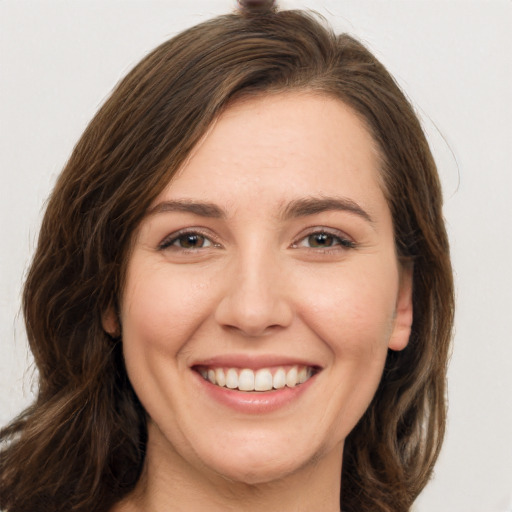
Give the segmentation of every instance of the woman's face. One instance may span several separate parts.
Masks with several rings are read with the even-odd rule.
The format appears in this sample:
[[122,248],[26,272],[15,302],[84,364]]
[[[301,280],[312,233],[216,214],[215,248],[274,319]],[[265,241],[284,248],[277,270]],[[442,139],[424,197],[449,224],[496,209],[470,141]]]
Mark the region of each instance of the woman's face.
[[[395,253],[391,215],[379,183],[379,158],[370,134],[357,116],[339,100],[315,94],[289,93],[236,102],[219,117],[178,174],[154,202],[137,233],[128,267],[120,314],[127,371],[134,388],[148,415],[148,453],[179,465],[196,474],[215,474],[246,483],[262,483],[295,473],[315,463],[339,472],[344,440],[368,407],[380,380],[388,348],[400,350],[407,344],[412,317],[410,272],[400,268]],[[113,319],[107,314],[104,327],[113,329]]]

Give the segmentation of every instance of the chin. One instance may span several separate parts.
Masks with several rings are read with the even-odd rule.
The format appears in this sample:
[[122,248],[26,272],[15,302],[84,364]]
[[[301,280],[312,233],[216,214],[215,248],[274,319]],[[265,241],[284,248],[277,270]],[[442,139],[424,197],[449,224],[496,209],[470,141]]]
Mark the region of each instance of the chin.
[[296,456],[290,457],[277,457],[273,456],[263,457],[261,455],[257,457],[225,461],[221,464],[216,464],[216,473],[224,478],[233,482],[254,486],[255,485],[262,485],[284,480],[312,463],[312,460],[308,459],[304,461],[300,458]]
[[[270,440],[255,442],[255,438],[244,442],[233,442],[233,438],[230,439],[230,448],[217,450],[198,455],[202,458],[204,463],[215,473],[230,481],[248,485],[261,485],[281,481],[310,467],[314,467],[316,461],[325,457],[329,451],[329,447],[317,447],[309,440],[301,445],[300,441],[282,437],[278,435]],[[340,458],[340,451],[330,447],[331,452],[336,452],[336,457]],[[221,446],[220,442],[217,447]]]

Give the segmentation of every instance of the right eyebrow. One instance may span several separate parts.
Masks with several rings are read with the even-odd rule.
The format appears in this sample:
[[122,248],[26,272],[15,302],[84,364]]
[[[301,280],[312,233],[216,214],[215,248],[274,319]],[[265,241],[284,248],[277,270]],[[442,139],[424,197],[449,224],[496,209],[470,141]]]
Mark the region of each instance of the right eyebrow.
[[300,198],[292,201],[285,207],[281,217],[286,218],[303,217],[313,215],[327,211],[345,211],[356,215],[362,218],[371,224],[375,223],[371,216],[358,204],[350,198],[334,196],[330,197],[316,197],[312,196],[310,197]]
[[169,212],[178,212],[191,213],[202,217],[219,218],[225,218],[226,214],[220,207],[213,203],[187,200],[172,200],[170,201],[163,201],[150,208],[147,212],[146,216]]

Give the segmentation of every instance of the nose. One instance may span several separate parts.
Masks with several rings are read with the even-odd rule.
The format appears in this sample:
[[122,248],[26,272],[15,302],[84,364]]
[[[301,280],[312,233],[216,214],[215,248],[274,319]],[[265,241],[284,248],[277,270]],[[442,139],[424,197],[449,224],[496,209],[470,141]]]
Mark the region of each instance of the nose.
[[253,253],[245,257],[240,257],[230,270],[230,275],[226,277],[224,293],[218,304],[215,314],[216,321],[225,328],[237,331],[247,337],[258,337],[288,326],[293,320],[293,308],[290,298],[287,271],[277,262],[278,258],[267,255]]

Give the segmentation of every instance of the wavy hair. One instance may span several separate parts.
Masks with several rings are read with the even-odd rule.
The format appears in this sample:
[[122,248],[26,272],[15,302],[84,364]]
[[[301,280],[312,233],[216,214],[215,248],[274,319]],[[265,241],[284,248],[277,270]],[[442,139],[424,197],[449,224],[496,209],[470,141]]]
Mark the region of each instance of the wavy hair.
[[410,343],[402,352],[389,351],[381,383],[371,405],[345,441],[341,496],[344,511],[406,512],[428,480],[443,439],[445,423],[445,379],[453,319],[453,285],[448,243],[442,215],[442,196],[435,164],[415,111],[385,68],[365,47],[347,34],[337,35],[318,17],[299,11],[267,10],[224,15],[191,28],[156,48],[125,77],[87,127],[60,176],[48,202],[35,253],[22,296],[27,335],[39,374],[39,391],[35,403],[1,431],[0,476],[0,508],[6,512],[75,512],[106,511],[133,489],[138,480],[145,457],[146,433],[145,413],[130,384],[124,367],[121,341],[104,333],[101,315],[119,302],[134,232],[151,202],[170,180],[214,120],[233,101],[241,96],[269,94],[292,90],[316,91],[340,99],[361,117],[376,141],[381,157],[382,186],[393,217],[397,254],[414,265],[413,297],[414,315]]

